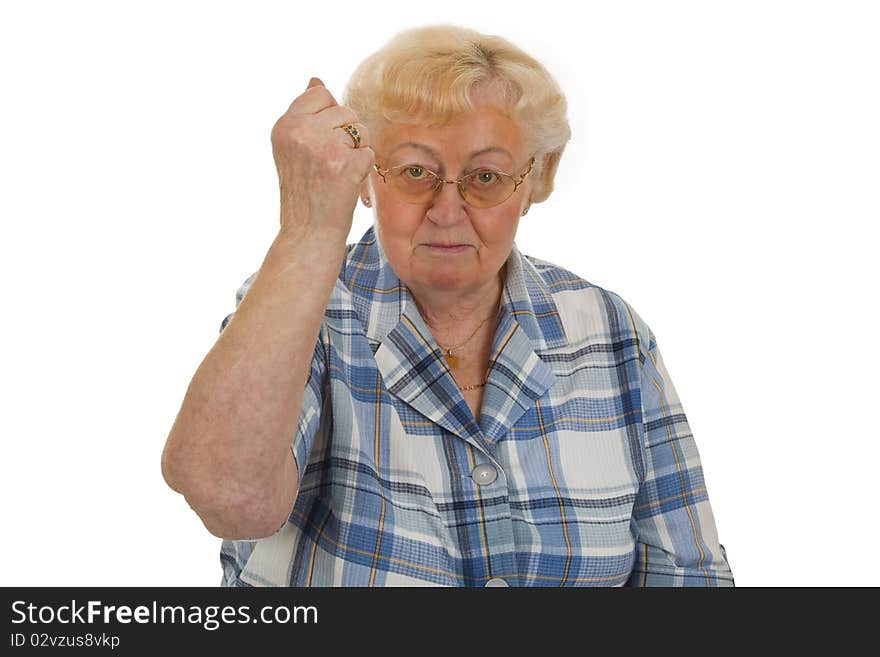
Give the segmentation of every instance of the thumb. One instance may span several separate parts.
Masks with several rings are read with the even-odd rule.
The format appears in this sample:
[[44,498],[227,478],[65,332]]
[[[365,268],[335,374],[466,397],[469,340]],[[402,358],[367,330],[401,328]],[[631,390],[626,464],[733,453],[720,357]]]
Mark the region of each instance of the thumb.
[[311,77],[308,85],[307,89],[316,86],[321,85],[319,86],[324,86],[323,82],[318,78],[314,77]]

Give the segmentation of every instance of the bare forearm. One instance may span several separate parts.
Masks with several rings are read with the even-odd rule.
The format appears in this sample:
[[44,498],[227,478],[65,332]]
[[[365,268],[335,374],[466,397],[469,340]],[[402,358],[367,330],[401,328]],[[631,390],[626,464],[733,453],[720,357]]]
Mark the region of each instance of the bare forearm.
[[326,305],[344,256],[346,236],[326,230],[321,236],[312,232],[290,230],[279,233],[268,252],[258,274],[232,318],[195,373],[167,441],[162,461],[163,474],[171,487],[182,493],[212,533],[230,538],[256,536],[277,520],[277,511],[293,501],[296,483],[290,444],[295,432],[310,366]]

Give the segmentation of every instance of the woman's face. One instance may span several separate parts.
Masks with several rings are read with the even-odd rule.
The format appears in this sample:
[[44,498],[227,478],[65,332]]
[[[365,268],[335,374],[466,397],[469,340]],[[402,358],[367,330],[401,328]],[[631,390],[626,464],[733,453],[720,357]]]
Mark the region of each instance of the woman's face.
[[[510,253],[522,211],[528,205],[532,184],[529,176],[506,201],[490,208],[476,208],[464,202],[455,184],[443,184],[432,200],[419,204],[405,202],[373,169],[368,194],[373,200],[376,233],[388,260],[398,277],[415,292],[474,291],[491,283]],[[477,169],[488,168],[518,176],[527,170],[531,156],[518,125],[496,105],[485,104],[442,127],[432,128],[387,122],[372,144],[380,170],[407,163],[430,169],[445,179],[457,179]],[[433,245],[459,245],[455,251],[441,250]],[[490,148],[494,150],[479,154],[472,154]]]

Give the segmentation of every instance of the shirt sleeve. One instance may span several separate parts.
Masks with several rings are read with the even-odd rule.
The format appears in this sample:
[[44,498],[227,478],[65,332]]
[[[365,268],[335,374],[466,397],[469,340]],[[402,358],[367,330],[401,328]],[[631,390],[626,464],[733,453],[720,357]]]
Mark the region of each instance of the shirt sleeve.
[[724,548],[719,542],[697,447],[681,403],[666,368],[652,331],[647,327],[648,347],[641,372],[641,390],[644,436],[644,477],[635,501],[631,523],[636,540],[634,565],[627,586],[684,586],[711,587],[734,586],[734,581]]
[[[303,394],[301,411],[296,430],[291,442],[291,449],[296,463],[298,479],[298,488],[302,481],[314,441],[320,425],[322,408],[324,401],[324,388],[328,371],[327,358],[329,347],[327,335],[326,322],[322,322],[311,360],[310,369]],[[249,549],[233,544],[240,542],[224,540],[221,552],[224,570],[224,582],[231,581],[233,573],[236,578],[250,553]],[[250,275],[242,284],[236,292],[236,311],[259,272]],[[227,315],[221,322],[220,333],[227,327],[236,312]],[[262,538],[252,538],[239,540],[252,543]],[[273,535],[278,533],[287,523],[286,519]],[[243,562],[240,557],[245,557]]]

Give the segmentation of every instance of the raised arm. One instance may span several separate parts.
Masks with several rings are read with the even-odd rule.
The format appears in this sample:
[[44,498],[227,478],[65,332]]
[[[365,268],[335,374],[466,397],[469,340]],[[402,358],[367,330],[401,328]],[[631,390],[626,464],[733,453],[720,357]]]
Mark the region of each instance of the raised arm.
[[[281,227],[245,297],[192,378],[162,454],[162,474],[170,487],[183,495],[212,534],[227,539],[249,539],[271,535],[286,521],[295,501],[298,486],[297,465],[291,449],[325,309],[344,257],[346,240],[358,194],[375,158],[369,147],[353,149],[350,136],[334,127],[358,121],[352,109],[338,105],[320,81],[313,78],[307,90],[293,102],[272,129],[273,152],[279,176]],[[367,131],[357,123],[362,136]]]

